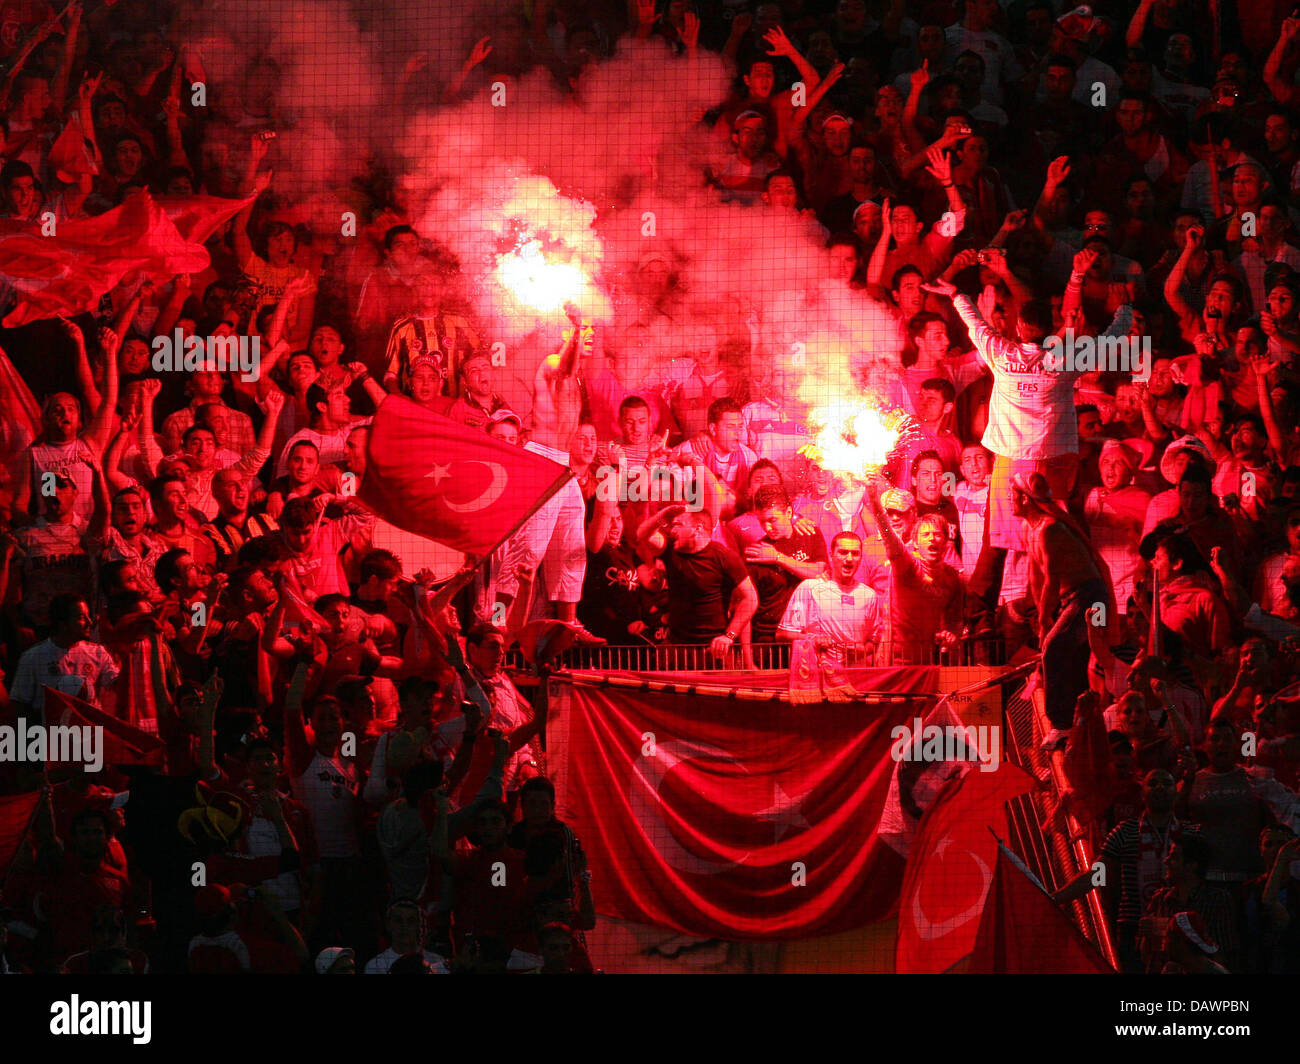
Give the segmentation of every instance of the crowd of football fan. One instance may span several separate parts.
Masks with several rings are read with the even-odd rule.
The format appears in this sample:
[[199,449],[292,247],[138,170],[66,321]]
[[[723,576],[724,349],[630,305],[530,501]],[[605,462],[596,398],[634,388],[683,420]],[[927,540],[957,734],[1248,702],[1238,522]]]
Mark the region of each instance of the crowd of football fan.
[[[583,848],[556,815],[545,768],[543,691],[524,697],[502,667],[514,636],[530,617],[558,617],[580,645],[641,648],[630,661],[699,667],[789,661],[787,644],[832,664],[1000,663],[1038,649],[1052,749],[1070,761],[1084,732],[1104,738],[1061,805],[1092,833],[1105,864],[1114,933],[1126,970],[1300,970],[1300,692],[1300,239],[1299,23],[1277,2],[1128,1],[1069,11],[1052,0],[794,0],[756,5],[558,0],[519,6],[525,55],[574,95],[621,38],[660,39],[665,63],[713,50],[735,68],[735,90],[703,119],[697,195],[739,212],[793,218],[828,249],[826,276],[808,278],[809,292],[877,306],[906,336],[884,403],[909,415],[901,443],[880,475],[821,469],[789,358],[738,341],[736,323],[698,314],[672,250],[647,251],[622,283],[621,322],[572,322],[538,366],[502,366],[437,234],[421,233],[411,190],[378,170],[348,175],[367,208],[355,240],[311,229],[275,186],[275,55],[252,57],[244,93],[195,108],[183,92],[189,59],[167,29],[194,4],[139,0],[55,10],[39,0],[3,5],[3,223],[90,218],[139,195],[256,197],[209,241],[211,268],[164,283],[119,285],[94,313],[48,319],[4,334],[4,352],[41,406],[40,437],[21,439],[9,417],[0,588],[8,721],[43,719],[49,687],[80,698],[162,741],[161,764],[57,769],[3,887],[3,968],[77,971],[592,971],[581,934],[596,924]],[[421,569],[373,543],[374,518],[356,499],[373,411],[390,393],[569,466],[575,477],[506,544],[469,575]],[[262,373],[153,371],[151,337],[259,337]],[[1150,372],[1048,372],[1043,339],[1065,330],[1150,343]],[[443,99],[463,98],[475,70],[509,72],[483,40]],[[97,174],[51,148],[75,120]],[[40,787],[39,766],[8,764],[6,792]],[[1064,904],[1095,885],[1092,871],[1057,891]]]

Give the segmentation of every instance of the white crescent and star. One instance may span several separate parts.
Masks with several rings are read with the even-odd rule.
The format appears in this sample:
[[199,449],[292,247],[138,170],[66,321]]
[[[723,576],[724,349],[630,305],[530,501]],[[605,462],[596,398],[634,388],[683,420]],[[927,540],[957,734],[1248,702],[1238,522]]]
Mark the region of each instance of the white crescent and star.
[[[634,764],[634,780],[628,796],[632,812],[667,863],[679,871],[713,875],[745,862],[750,855],[746,854],[736,861],[711,860],[691,853],[677,841],[663,817],[663,801],[659,791],[665,776],[679,763],[694,759],[732,763],[745,771],[743,764],[719,747],[687,740],[676,740],[655,745],[653,756],[641,756]],[[758,818],[773,822],[774,842],[780,841],[792,828],[807,828],[812,826],[800,811],[800,803],[806,795],[791,799],[774,780],[772,805],[754,815]]]
[[[978,866],[982,879],[978,900],[970,908],[934,924],[925,913],[921,904],[919,888],[913,892],[912,917],[918,936],[923,940],[932,940],[949,935],[980,915],[983,909],[992,880],[992,873],[986,862],[978,855],[968,849],[964,853]],[[945,860],[944,854],[953,841],[949,834],[943,838],[935,848],[934,855]]]
[[[491,474],[491,479],[488,485],[479,496],[464,503],[454,503],[444,498],[441,502],[450,510],[457,513],[472,513],[491,507],[504,493],[510,480],[504,466],[500,463],[475,460],[462,463],[462,465],[481,465],[487,467]],[[440,485],[442,480],[451,476],[451,465],[435,463],[424,479],[433,479],[436,485]]]

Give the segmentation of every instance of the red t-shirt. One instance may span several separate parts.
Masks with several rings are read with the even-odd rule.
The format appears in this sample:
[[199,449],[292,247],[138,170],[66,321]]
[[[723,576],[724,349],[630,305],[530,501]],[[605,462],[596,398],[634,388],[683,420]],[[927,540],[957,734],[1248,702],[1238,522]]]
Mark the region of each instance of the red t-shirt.
[[84,871],[76,857],[68,851],[63,867],[53,875],[44,877],[37,893],[40,912],[49,923],[52,931],[52,954],[60,961],[89,947],[92,939],[93,918],[96,910],[104,905],[125,910],[130,898],[130,885],[125,868],[116,867],[108,857],[90,872]]
[[[454,884],[456,901],[454,910],[458,933],[497,938],[513,948],[526,929],[527,907],[524,858],[523,853],[504,847],[491,852],[480,849],[455,858]],[[496,869],[498,863],[505,867]]]

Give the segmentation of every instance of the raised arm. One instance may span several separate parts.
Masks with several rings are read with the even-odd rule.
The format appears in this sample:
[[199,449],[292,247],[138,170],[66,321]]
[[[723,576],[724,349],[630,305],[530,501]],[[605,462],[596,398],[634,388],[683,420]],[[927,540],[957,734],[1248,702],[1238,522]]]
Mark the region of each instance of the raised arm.
[[1058,190],[1068,177],[1070,170],[1068,156],[1059,156],[1049,164],[1045,183],[1035,204],[1032,215],[1032,222],[1035,229],[1040,235],[1048,239],[1050,245],[1056,239],[1046,225],[1047,204],[1054,198]]
[[673,504],[648,517],[638,526],[635,536],[635,548],[644,561],[649,561],[663,553],[666,548],[666,541],[656,547],[650,540],[657,534],[663,539],[665,531],[675,518],[686,510],[685,504]]
[[1153,0],[1141,0],[1128,25],[1125,37],[1125,46],[1129,49],[1136,49],[1141,47],[1143,37],[1151,10],[1154,5]]
[[257,134],[250,139],[250,155],[242,186],[253,198],[248,205],[236,215],[231,229],[233,246],[238,266],[243,269],[253,254],[253,249],[248,235],[247,228],[257,197],[269,187],[273,176],[273,172],[257,173],[269,150],[269,142]]
[[83,9],[82,0],[72,0],[62,12],[67,19],[67,26],[63,50],[59,65],[51,84],[52,110],[59,115],[63,115],[72,66],[76,55],[80,25]]
[[[88,409],[97,411],[102,398],[94,378],[94,374],[88,358],[82,330],[64,316],[57,319],[59,328],[73,345],[76,357],[76,374],[79,388]],[[106,357],[115,357],[115,352],[111,354],[106,353]]]
[[881,212],[881,231],[869,261],[866,276],[867,286],[882,287],[885,283],[884,273],[892,238],[892,214],[891,199],[887,196],[883,201]]
[[910,562],[910,553],[906,546],[891,525],[880,501],[882,483],[887,483],[881,475],[875,474],[868,479],[866,497],[878,530],[891,561],[896,564],[905,561]]
[[1296,89],[1293,81],[1296,64],[1295,54],[1292,47],[1295,40],[1300,31],[1300,18],[1288,17],[1283,22],[1279,36],[1266,61],[1262,74],[1263,79],[1269,91],[1279,103],[1290,106],[1296,94]]
[[1192,257],[1200,246],[1204,236],[1204,230],[1199,226],[1188,227],[1181,253],[1166,279],[1163,290],[1166,302],[1182,320],[1195,315],[1197,313],[1182,296],[1180,290]]
[[810,94],[804,107],[794,109],[792,128],[794,132],[801,133],[808,120],[821,101],[843,74],[845,68],[843,63],[836,63],[827,75]]
[[88,445],[94,448],[99,455],[103,453],[112,434],[116,417],[116,409],[119,397],[119,380],[118,349],[121,340],[110,341],[111,349],[105,349],[105,387],[92,421],[84,437]]
[[293,776],[301,775],[310,764],[314,756],[314,751],[308,740],[303,710],[304,694],[311,662],[305,658],[297,661],[285,698],[284,714],[286,763]]
[[764,42],[769,45],[767,53],[770,56],[788,58],[796,68],[808,92],[814,91],[820,83],[821,79],[814,67],[806,60],[794,45],[780,26],[775,26],[764,35]]

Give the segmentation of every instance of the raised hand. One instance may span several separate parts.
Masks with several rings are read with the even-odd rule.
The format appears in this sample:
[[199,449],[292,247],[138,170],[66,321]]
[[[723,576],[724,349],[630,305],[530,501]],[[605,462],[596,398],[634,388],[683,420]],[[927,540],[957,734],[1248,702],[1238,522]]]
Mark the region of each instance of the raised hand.
[[1062,156],[1055,159],[1049,164],[1047,172],[1047,185],[1057,186],[1064,182],[1070,173],[1070,168],[1068,156]]
[[474,66],[481,64],[489,57],[493,50],[490,36],[486,36],[475,43],[469,55],[469,63]]
[[695,51],[698,45],[700,29],[700,19],[694,12],[689,10],[684,13],[684,20],[682,29],[677,33],[688,51]]
[[1075,254],[1073,258],[1073,272],[1077,274],[1087,274],[1091,269],[1099,257],[1097,250],[1083,249]]
[[936,146],[931,146],[927,151],[928,164],[926,170],[942,185],[947,185],[952,183],[951,161],[944,150]]
[[276,386],[268,390],[258,402],[259,407],[268,418],[276,419],[285,404],[286,394]]
[[929,81],[930,77],[928,70],[928,59],[923,61],[922,65],[911,73],[910,78],[911,89],[913,93],[922,91]]
[[779,26],[775,26],[764,35],[764,42],[769,45],[767,54],[773,56],[781,56],[790,57],[796,54],[796,50],[783,29]]
[[944,297],[951,298],[957,295],[958,291],[954,285],[941,279],[939,279],[933,282],[921,285],[922,289]]

